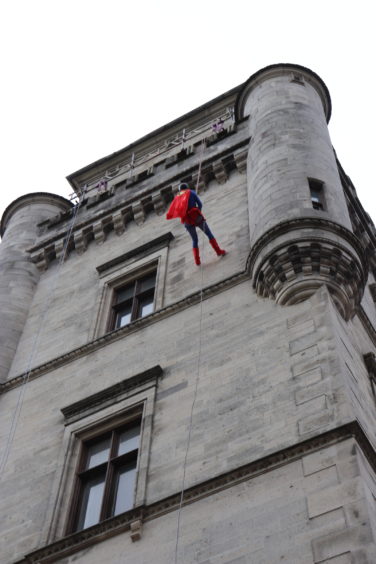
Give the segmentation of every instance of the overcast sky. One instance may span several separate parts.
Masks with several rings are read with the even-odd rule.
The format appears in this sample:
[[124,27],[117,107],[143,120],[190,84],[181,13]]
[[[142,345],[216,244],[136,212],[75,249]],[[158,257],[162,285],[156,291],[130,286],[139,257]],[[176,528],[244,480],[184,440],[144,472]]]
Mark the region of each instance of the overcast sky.
[[309,1],[193,0],[186,2],[159,0],[3,0],[0,10],[1,85],[1,144],[2,172],[0,214],[12,200],[23,194],[35,191],[46,191],[69,197],[71,190],[65,177],[79,168],[122,148],[144,135],[243,82],[252,74],[266,65],[282,62],[297,63],[311,68],[325,81],[331,94],[333,109],[329,127],[333,144],[343,167],[354,183],[362,203],[375,222],[376,208],[373,141],[376,130],[375,103],[375,20],[372,1],[322,0]]

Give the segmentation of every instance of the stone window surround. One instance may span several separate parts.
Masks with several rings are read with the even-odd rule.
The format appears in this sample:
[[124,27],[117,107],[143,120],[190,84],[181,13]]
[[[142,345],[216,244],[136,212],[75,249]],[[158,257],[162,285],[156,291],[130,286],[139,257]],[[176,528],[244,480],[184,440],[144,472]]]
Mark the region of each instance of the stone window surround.
[[[77,461],[74,479],[75,483],[69,515],[69,520],[66,530],[68,534],[84,530],[103,521],[108,518],[125,512],[133,508],[133,495],[135,491],[135,482],[139,451],[138,444],[142,412],[136,409],[134,414],[110,422],[113,424],[102,427],[94,435],[90,432],[88,436],[78,437],[80,444],[80,455]],[[98,476],[101,480],[102,490],[98,496],[98,506],[93,512],[90,508],[90,494],[85,502],[85,492],[90,491],[93,482]],[[107,445],[102,450],[103,458],[95,460],[95,453],[92,465],[90,455],[92,446],[103,445],[104,440],[108,441]],[[126,439],[131,442],[124,452],[120,452],[120,438],[124,432],[132,432],[131,438]],[[120,486],[121,475],[125,473],[127,477],[127,485]],[[92,516],[98,510],[98,519],[94,518],[94,522],[90,523]],[[119,510],[122,503],[126,508]]]
[[376,305],[376,283],[372,283],[370,284],[369,285],[369,290],[372,298]]
[[139,453],[137,465],[136,488],[134,508],[144,505],[146,498],[146,483],[152,434],[152,424],[158,380],[162,374],[162,370],[158,365],[138,375],[123,381],[72,405],[62,409],[65,419],[65,429],[62,441],[53,488],[46,520],[46,525],[41,534],[41,545],[48,544],[66,535],[73,500],[76,470],[81,451],[82,441],[87,440],[119,425],[125,424],[136,417],[141,415],[141,427]]
[[[286,464],[303,456],[308,455],[328,446],[339,443],[350,438],[354,440],[368,460],[373,469],[375,464],[374,451],[362,429],[357,421],[353,421],[342,426],[319,435],[262,458],[193,486],[185,491],[183,506],[193,503],[203,498],[217,493],[232,486],[251,479],[255,476]],[[123,534],[129,531],[132,541],[139,540],[143,522],[148,522],[168,513],[179,509],[181,497],[181,492],[177,492],[167,498],[162,499],[150,505],[145,505],[105,521],[83,531],[44,544],[40,543],[40,548],[35,549],[16,564],[50,564],[118,534]]]
[[376,356],[373,352],[369,352],[363,356],[366,367],[368,374],[372,393],[374,397],[374,398],[376,402]]
[[325,196],[325,184],[322,180],[311,177],[307,177],[310,193],[310,197],[312,208],[319,211],[327,211]]
[[97,268],[99,271],[100,285],[95,302],[99,304],[98,312],[95,319],[94,326],[91,331],[91,339],[95,339],[107,333],[109,320],[112,310],[113,295],[115,290],[124,285],[156,269],[156,276],[153,312],[163,308],[164,291],[167,267],[168,253],[168,240],[166,246],[161,249],[156,250],[141,258],[137,255],[129,258],[125,257],[125,261],[118,263],[114,260],[114,264],[102,272]]

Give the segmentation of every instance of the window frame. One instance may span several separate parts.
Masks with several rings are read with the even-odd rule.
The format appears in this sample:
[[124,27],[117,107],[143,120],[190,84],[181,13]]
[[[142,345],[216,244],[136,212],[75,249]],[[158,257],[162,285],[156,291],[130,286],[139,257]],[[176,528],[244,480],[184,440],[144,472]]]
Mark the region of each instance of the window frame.
[[[154,269],[152,267],[147,271],[139,275],[136,275],[123,284],[117,284],[112,287],[112,296],[111,311],[108,320],[107,332],[118,329],[136,320],[147,316],[140,316],[140,310],[141,300],[146,298],[152,296],[153,311],[151,313],[155,312],[155,300],[157,276],[157,264]],[[117,324],[118,315],[120,314],[121,310],[125,308],[126,304],[130,304],[130,318],[129,322],[122,325]],[[155,271],[155,279],[153,288],[142,291],[140,287],[142,281],[152,274]],[[131,286],[134,283],[134,290],[132,296],[120,302],[116,299],[119,292]]]
[[[94,525],[98,525],[106,519],[115,516],[112,506],[116,499],[114,494],[114,490],[116,479],[116,472],[113,466],[123,465],[130,462],[135,463],[135,475],[133,489],[133,499],[132,508],[134,507],[137,482],[137,478],[139,458],[139,453],[141,444],[142,412],[136,412],[133,417],[123,424],[118,425],[114,422],[115,426],[102,432],[100,430],[95,436],[80,437],[80,445],[79,452],[75,474],[75,482],[73,488],[72,501],[66,527],[66,534],[74,533],[82,531],[90,527],[80,527],[79,522],[81,515],[82,504],[85,486],[91,478],[100,473],[100,469],[104,470],[105,476],[99,519]],[[87,469],[85,467],[89,447],[100,439],[107,436],[111,438],[109,454],[107,461]],[[118,436],[123,430],[129,429],[136,425],[139,426],[139,441],[138,448],[130,451],[119,456],[113,456]]]
[[[309,177],[308,182],[310,194],[310,200],[312,208],[318,211],[326,211],[326,206],[324,190],[324,182],[318,179]],[[317,196],[313,195],[317,193]]]
[[[158,382],[164,371],[157,365],[145,371],[128,378],[62,409],[65,422],[65,429],[57,462],[57,469],[52,490],[54,493],[50,501],[44,526],[41,532],[41,544],[46,545],[70,534],[87,539],[89,529],[94,543],[96,538],[100,540],[103,529],[112,530],[120,521],[129,519],[128,513],[138,515],[140,509],[146,501],[147,478],[149,466],[153,419]],[[135,490],[134,507],[130,512],[108,519],[82,531],[68,533],[71,526],[70,521],[77,492],[76,487],[75,475],[81,451],[82,441],[87,441],[109,431],[115,427],[122,426],[141,416],[141,427]]]
[[156,275],[153,313],[163,307],[168,256],[168,246],[170,238],[166,239],[162,247],[141,257],[132,257],[107,268],[103,271],[97,270],[99,274],[99,284],[96,297],[95,302],[99,304],[96,315],[93,316],[92,325],[90,331],[91,338],[95,339],[109,332],[110,320],[112,313],[112,307],[114,291],[149,272],[155,269]]

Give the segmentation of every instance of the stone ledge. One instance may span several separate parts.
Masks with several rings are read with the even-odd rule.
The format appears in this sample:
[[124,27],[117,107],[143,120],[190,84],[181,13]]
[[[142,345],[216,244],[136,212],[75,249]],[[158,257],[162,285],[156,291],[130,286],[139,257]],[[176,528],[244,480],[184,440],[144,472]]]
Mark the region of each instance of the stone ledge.
[[340,236],[354,247],[362,260],[366,262],[364,251],[357,237],[350,231],[346,228],[332,221],[316,217],[303,217],[278,223],[259,238],[253,246],[251,251],[247,260],[247,269],[252,273],[257,258],[263,247],[279,236],[294,230],[311,229],[320,229],[331,232]]
[[[201,290],[198,291],[143,318],[137,320],[121,328],[112,331],[92,341],[40,365],[27,372],[17,376],[0,385],[0,395],[8,391],[35,379],[50,371],[66,365],[95,351],[110,343],[121,339],[150,325],[195,305],[199,304],[201,299]],[[202,294],[202,299],[205,300],[210,298],[215,295],[247,280],[249,276],[247,272],[243,271],[235,274],[217,283],[203,289]]]
[[[291,446],[258,460],[205,481],[185,490],[182,507],[210,496],[260,475],[299,459],[303,456],[348,439],[354,437],[371,465],[376,471],[376,454],[358,423],[354,421],[310,439]],[[149,505],[140,506],[115,517],[110,518],[85,530],[72,534],[34,551],[15,564],[49,564],[68,556],[123,532],[132,531],[132,523],[139,522],[140,526],[144,522],[152,520],[179,509],[181,497],[181,491]]]
[[[199,303],[201,298],[201,291],[197,291],[181,300],[163,308],[143,318],[137,320],[124,327],[118,329],[104,335],[90,342],[42,364],[36,367],[29,372],[21,374],[3,383],[0,383],[0,395],[39,377],[51,370],[54,370],[99,349],[107,344],[123,338],[150,325],[186,309]],[[203,289],[203,299],[208,299],[230,288],[247,280],[250,278],[248,268],[231,276],[213,285]],[[357,311],[359,319],[373,343],[376,345],[376,331],[365,312],[360,305]]]
[[[59,250],[66,244],[67,251],[65,259],[73,249],[79,254],[85,252],[92,240],[99,244],[103,244],[109,232],[114,231],[119,236],[125,232],[126,225],[133,221],[138,225],[142,225],[146,220],[149,213],[153,211],[159,215],[163,213],[177,191],[182,174],[176,177],[156,185],[129,199],[125,202],[116,204],[110,209],[97,214],[92,218],[83,221],[72,226],[72,231],[68,243],[64,242],[68,233],[66,229],[26,250],[30,253],[30,258],[40,271],[44,271],[48,268],[49,264],[59,257]],[[247,147],[249,142],[249,136],[237,143],[232,147],[203,161],[199,188],[204,191],[208,183],[215,178],[220,185],[228,180],[228,172],[233,169],[237,169],[240,174],[244,174],[246,170]],[[192,175],[192,181],[196,184],[199,164],[197,163],[184,171],[183,176]]]
[[156,382],[163,373],[163,369],[158,364],[151,368],[113,385],[61,409],[67,425],[84,415],[89,411],[91,413],[99,408],[102,409],[104,403],[115,400],[120,395],[126,393],[147,383]]
[[[274,299],[279,305],[291,305],[308,299],[323,283],[328,286],[336,306],[344,319],[348,320],[354,316],[361,301],[368,273],[368,262],[360,243],[354,234],[342,226],[330,221],[317,218],[308,217],[279,223],[264,234],[256,243],[252,249],[248,259],[248,267],[253,277],[253,286],[259,296]],[[302,232],[295,236],[296,229]],[[336,235],[329,238],[329,234]]]
[[148,242],[127,252],[103,264],[98,266],[96,269],[100,274],[111,268],[120,264],[131,258],[132,258],[152,249],[157,250],[162,247],[166,246],[175,238],[171,232],[167,232],[167,233]]

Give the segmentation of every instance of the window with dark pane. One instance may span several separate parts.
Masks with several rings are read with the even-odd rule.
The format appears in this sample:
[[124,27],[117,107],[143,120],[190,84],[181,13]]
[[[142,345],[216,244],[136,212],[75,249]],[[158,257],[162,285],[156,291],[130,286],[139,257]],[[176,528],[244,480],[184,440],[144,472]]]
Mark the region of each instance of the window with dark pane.
[[156,270],[140,277],[125,285],[115,289],[109,330],[117,329],[124,326],[137,319],[144,317],[153,312],[156,275]]
[[102,521],[132,508],[134,503],[137,463],[139,447],[141,421],[138,419],[127,425],[117,428],[105,434],[85,442],[82,445],[82,452],[78,468],[75,501],[71,522],[71,532],[85,529]]
[[324,185],[322,181],[312,178],[308,178],[312,207],[317,210],[324,210],[324,191],[323,187]]

